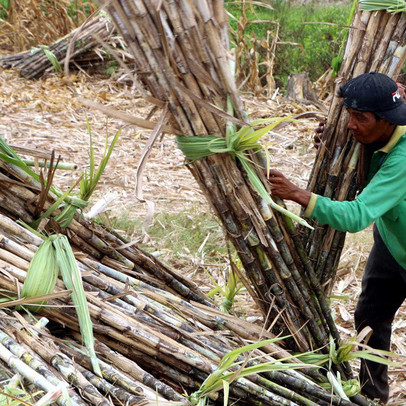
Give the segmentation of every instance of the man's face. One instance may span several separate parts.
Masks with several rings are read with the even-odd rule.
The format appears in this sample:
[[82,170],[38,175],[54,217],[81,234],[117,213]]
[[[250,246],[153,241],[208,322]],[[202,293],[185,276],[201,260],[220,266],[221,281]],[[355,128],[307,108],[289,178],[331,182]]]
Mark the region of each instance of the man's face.
[[369,144],[377,142],[384,142],[388,141],[393,132],[394,126],[387,121],[382,119],[378,119],[372,112],[365,112],[352,109],[347,109],[350,116],[348,127],[352,132],[355,139],[362,144]]

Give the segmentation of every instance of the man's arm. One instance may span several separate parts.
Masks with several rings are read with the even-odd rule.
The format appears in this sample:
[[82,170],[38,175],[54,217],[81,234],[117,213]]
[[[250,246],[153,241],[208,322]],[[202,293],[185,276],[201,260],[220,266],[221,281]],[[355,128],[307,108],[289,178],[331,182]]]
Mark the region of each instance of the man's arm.
[[357,232],[367,227],[378,218],[393,210],[406,199],[405,181],[406,177],[406,143],[400,149],[391,153],[380,169],[358,197],[352,201],[334,201],[327,197],[312,194],[308,191],[299,188],[287,179],[278,171],[271,171],[269,179],[272,194],[298,203],[307,208],[305,215],[318,220],[322,224],[327,224],[340,231]]

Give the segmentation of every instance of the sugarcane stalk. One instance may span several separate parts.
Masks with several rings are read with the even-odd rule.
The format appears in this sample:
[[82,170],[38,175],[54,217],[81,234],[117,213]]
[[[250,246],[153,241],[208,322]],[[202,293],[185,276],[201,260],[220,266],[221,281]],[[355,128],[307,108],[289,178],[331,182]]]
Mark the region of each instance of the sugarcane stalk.
[[31,261],[34,255],[34,252],[23,246],[19,244],[2,234],[0,234],[0,247],[14,254],[20,258],[27,261]]
[[95,375],[91,372],[81,366],[77,366],[79,370],[88,381],[102,392],[107,396],[110,396],[118,402],[120,402],[130,406],[142,406],[148,403],[142,395],[143,394],[138,395],[138,396],[130,394],[124,390],[116,387],[105,380]]
[[299,375],[297,371],[293,370],[287,371],[269,371],[263,374],[268,378],[268,380],[276,383],[283,387],[289,388],[296,393],[300,394],[306,398],[307,397],[315,399],[319,402],[323,402],[334,405],[344,405],[341,399],[328,392],[310,380],[303,379],[303,377]]
[[[28,166],[44,168],[45,167],[49,168],[51,167],[51,163],[47,161],[46,161],[25,160],[24,161],[27,166]],[[71,170],[73,171],[78,169],[78,168],[77,164],[72,163],[68,163],[60,162],[52,166],[56,168],[56,169],[67,170]]]
[[302,395],[295,392],[265,378],[259,376],[258,374],[254,376],[250,376],[249,379],[279,395],[280,395],[300,405],[309,406],[321,406],[321,401],[319,398],[318,403],[316,403]]
[[29,266],[29,262],[28,262],[17,255],[13,254],[6,250],[0,248],[0,259],[6,262],[10,263],[23,270],[27,271]]
[[109,402],[98,392],[97,388],[92,385],[74,366],[70,360],[55,353],[54,350],[46,347],[30,336],[21,330],[18,335],[29,347],[61,373],[65,380],[80,390],[86,400],[91,404],[97,406],[108,406]]
[[[110,382],[118,385],[128,392],[135,395],[139,395],[144,392],[142,388],[145,385],[153,389],[154,391],[161,388],[161,392],[173,397],[168,399],[175,401],[181,401],[183,398],[170,387],[159,381],[133,363],[132,364],[131,375],[125,374],[102,360],[100,363],[103,378]],[[60,347],[65,354],[70,357],[74,357],[75,361],[83,367],[87,369],[91,367],[90,359],[86,355],[78,353],[71,348],[63,344]],[[96,347],[99,352],[100,343],[96,341]],[[105,350],[101,347],[101,351]]]
[[[376,33],[383,17],[384,17],[385,13],[372,13],[370,18],[364,35],[363,42],[362,46],[358,55],[357,62],[354,67],[353,74],[354,77],[366,72],[367,70],[368,63],[370,59],[372,49],[372,45],[374,41]],[[394,17],[398,19],[398,16]]]
[[[4,346],[10,350],[13,354],[23,361],[34,370],[45,377],[50,382],[57,387],[67,386],[67,384],[59,379],[41,362],[29,352],[1,330],[0,331],[0,340]],[[69,396],[76,404],[84,405],[83,401],[72,389],[68,389]],[[38,349],[42,346],[38,341],[31,337],[31,340],[35,343],[29,347],[36,353],[39,354]],[[21,328],[14,331],[19,338],[27,337],[27,335]],[[22,341],[27,344],[27,339]]]
[[382,38],[378,42],[379,46],[376,49],[375,56],[371,64],[371,71],[376,71],[379,64],[385,59],[385,54],[390,41],[393,38],[395,29],[398,25],[399,21],[399,18],[391,18],[391,15],[389,13],[385,13],[385,21],[382,23],[385,28],[382,32]]
[[[165,372],[165,376],[171,376],[180,379],[183,384],[189,384],[192,388],[197,384],[195,382],[185,376],[181,375],[175,371],[169,368],[163,364],[156,361],[158,367],[158,371]],[[132,358],[138,353],[139,360],[142,360],[145,355],[140,353],[133,349],[126,347],[127,348],[122,350]],[[100,350],[107,358],[112,359],[115,355],[110,350],[107,355],[98,345],[98,350]],[[109,340],[109,345],[115,348],[120,348],[120,344],[116,341]],[[155,362],[150,359],[152,358],[147,357],[147,361],[144,359],[145,365],[149,366],[149,362]],[[245,392],[245,386],[250,386],[250,384],[245,383],[242,385],[240,385],[240,389],[243,388]],[[130,364],[126,372],[131,375],[132,368]],[[271,399],[277,399],[277,396],[273,395]],[[286,404],[282,400],[280,404]],[[253,390],[251,387],[251,391]],[[265,403],[268,404],[268,402]]]
[[[120,261],[124,265],[130,268],[137,266],[143,267],[144,270],[150,269],[154,275],[162,279],[168,284],[174,287],[175,291],[182,292],[183,295],[193,300],[202,301],[205,303],[209,303],[206,297],[197,289],[196,285],[184,278],[176,272],[160,263],[150,255],[134,247],[129,247],[123,250],[126,257],[116,250],[112,249],[111,244],[118,245],[122,245],[121,241],[116,237],[97,226],[92,233],[85,225],[85,221],[78,218],[81,222],[73,221],[70,228],[73,232],[70,235],[75,244],[83,248],[92,256],[100,260],[105,255],[109,255],[112,259]],[[19,192],[25,188],[15,185],[11,189],[14,202],[6,207],[18,207],[19,203],[17,196],[20,196]],[[35,194],[31,192],[27,192],[23,200],[30,201],[34,200]],[[24,206],[24,212],[17,213],[28,222],[32,220],[28,215]],[[49,207],[49,203],[44,206],[45,209]],[[136,260],[135,264],[130,260]],[[98,233],[102,238],[98,237]],[[55,226],[58,230],[60,228]],[[104,242],[106,240],[111,242]]]
[[[205,314],[201,313],[199,309],[185,301],[167,292],[149,286],[130,277],[127,277],[123,275],[122,283],[114,282],[114,279],[99,278],[93,275],[83,277],[85,280],[102,289],[107,291],[112,294],[117,295],[125,291],[126,283],[135,288],[138,292],[142,293],[142,301],[137,300],[134,296],[128,295],[121,298],[141,310],[144,310],[153,315],[160,320],[167,320],[168,322],[177,314],[173,312],[181,306],[184,310],[181,312],[187,311],[190,317],[201,315],[198,319],[211,328],[221,329],[232,328],[238,335],[248,338],[257,339],[263,333],[261,329],[255,330],[255,325],[247,324],[243,327],[244,322],[231,316],[227,316],[219,312],[209,321],[207,312],[214,312],[214,309],[204,306]],[[195,330],[183,315],[180,320],[174,320],[171,325],[191,333]],[[121,274],[116,271],[107,268],[103,266],[104,270],[113,277]],[[277,352],[284,356],[279,347],[268,351]],[[174,305],[173,309],[170,301],[166,301],[165,297],[171,298]],[[169,311],[170,318],[161,312],[164,311]],[[162,303],[161,308],[163,310],[156,309],[157,304]],[[223,320],[224,316],[231,320]],[[106,285],[106,280],[111,282]],[[150,296],[154,301],[149,300]],[[253,327],[255,332],[252,332]],[[273,337],[269,334],[268,337]],[[155,301],[157,298],[159,302]],[[203,341],[208,343],[210,341]],[[128,278],[126,282],[125,278]]]
[[[8,365],[12,369],[20,374],[31,383],[42,390],[47,393],[56,391],[57,387],[51,383],[44,377],[30,367],[9,351],[4,345],[0,343],[0,359]],[[62,394],[56,401],[59,405],[64,406],[70,405],[75,406],[81,406],[84,404],[78,403],[71,399],[67,399]]]
[[[104,344],[137,363],[138,365],[151,372],[143,377],[141,381],[152,388],[156,387],[155,379],[152,373],[157,377],[161,376],[173,382],[172,388],[178,388],[179,394],[182,389],[186,387],[192,390],[197,390],[201,384],[192,373],[192,369],[188,368],[183,365],[176,365],[172,366],[166,362],[167,358],[165,357],[157,359],[156,357],[152,357],[131,347],[125,346],[115,340],[111,340],[107,337],[103,337],[103,344]],[[217,395],[212,398],[216,399]]]
[[[111,2],[107,7],[139,61],[139,69],[154,72],[145,79],[151,87],[154,94],[164,94],[182,132],[188,134],[224,133],[224,126],[219,128],[217,119],[212,119],[208,112],[215,112],[200,99],[211,93],[206,90],[211,84],[206,75],[202,79],[201,91],[197,92],[196,81],[188,72],[188,62],[191,58],[189,54],[184,56],[185,49],[197,53],[193,59],[196,63],[190,68],[201,79],[197,65],[205,66],[205,71],[216,72],[211,82],[216,84],[217,93],[212,100],[220,107],[226,100],[225,93],[231,98],[237,117],[244,120],[247,118],[236,92],[234,81],[230,72],[223,47],[217,40],[219,34],[212,24],[211,9],[199,4],[198,11],[204,14],[200,17],[188,2],[181,2],[182,11],[186,16],[186,30],[175,3],[163,4],[162,9],[171,25],[165,23],[159,24],[160,16],[153,13],[153,5],[150,1],[124,2]],[[258,209],[245,180],[231,159],[214,156],[207,159],[207,163],[202,160],[193,164],[192,172],[199,181],[215,207],[240,255],[248,274],[256,289],[256,300],[265,313],[270,280],[276,281],[275,277],[269,278],[270,273],[275,271],[269,267],[265,248],[269,243],[263,232],[266,227],[257,215],[247,217],[247,208],[255,213]],[[324,343],[327,336],[314,321],[313,315],[317,313],[316,307],[311,308],[299,295],[298,278],[292,278],[287,270],[292,263],[285,267],[283,260],[289,260],[288,255],[270,262],[277,263],[279,270],[285,277],[288,288],[281,284],[285,297],[295,296],[293,301],[299,300],[303,317],[291,309],[283,316],[293,331],[297,332],[304,324],[302,320],[310,317],[312,332],[310,336],[319,344]],[[190,46],[196,42],[199,24],[196,18],[202,18],[203,28],[207,34],[208,42],[202,48]],[[248,234],[253,235],[255,230],[261,245],[247,245],[244,240]],[[304,337],[298,338],[301,348],[310,348]],[[234,197],[235,190],[240,195],[238,200]],[[290,300],[283,307],[292,307]],[[136,21],[133,25],[129,24],[128,19]],[[201,109],[196,109],[194,103],[198,103]],[[167,42],[160,39],[169,37]],[[278,300],[282,306],[282,296]],[[172,42],[178,38],[180,43]],[[158,24],[151,29],[151,24]],[[184,110],[178,109],[181,104]]]
[[3,189],[0,194],[0,208],[2,208],[12,216],[17,219],[21,219],[26,222],[29,223],[33,221],[34,217],[28,214],[24,206],[14,196],[9,194]]
[[45,71],[52,69],[53,63],[46,54],[50,54],[59,64],[63,64],[66,57],[70,42],[74,40],[73,52],[69,55],[71,59],[78,59],[84,54],[99,44],[100,39],[107,40],[113,32],[113,27],[109,20],[104,17],[98,16],[86,22],[80,27],[55,42],[48,47],[43,47],[33,50],[27,51],[14,55],[3,57],[1,61],[3,67],[16,69],[21,75],[29,79],[39,78]]
[[166,398],[177,401],[183,400],[183,398],[176,393],[171,387],[158,380],[151,375],[142,370],[138,365],[129,359],[122,356],[109,349],[107,346],[100,342],[97,347],[98,351],[100,351],[106,359],[112,361],[118,358],[120,365],[120,369],[128,375],[138,379],[145,385],[157,391]]
[[[140,295],[142,301],[125,291],[125,285],[119,286],[122,284],[113,285],[114,282],[106,284],[107,280],[94,275],[84,276],[83,279],[91,284],[88,290],[95,287],[99,297],[112,303],[118,306],[129,315],[141,321],[150,320],[152,325],[155,319],[157,326],[163,325],[167,327],[166,335],[171,336],[175,339],[193,349],[193,344],[181,337],[175,331],[183,331],[189,340],[195,341],[199,343],[203,342],[205,346],[210,346],[216,348],[217,344],[208,338],[204,337],[198,339],[194,339],[193,333],[197,333],[196,329],[187,319],[178,317],[175,318],[175,314],[170,312],[167,308],[151,301],[147,298]],[[207,357],[211,357],[215,360],[219,358],[199,347],[202,354],[203,352]],[[114,296],[121,297],[121,299],[114,299]],[[164,327],[156,327],[162,329]],[[199,349],[196,346],[195,350]],[[104,293],[105,290],[108,294]],[[110,298],[114,301],[109,300]]]
[[[217,72],[214,77],[217,87],[215,94],[210,101],[216,108],[223,108],[227,95],[231,94],[239,120],[247,120],[238,96],[233,79],[228,69],[227,57],[223,49],[222,41],[212,13],[211,3],[203,2],[192,6],[187,2],[181,2],[182,12],[171,8],[178,4],[163,2],[162,7],[163,19],[167,19],[168,24],[154,26],[161,17],[151,1],[124,2],[110,2],[108,7],[127,39],[132,52],[138,56],[138,69],[143,74],[154,96],[170,102],[170,108],[184,134],[225,132],[222,121],[213,108],[204,105],[200,99],[212,93],[210,82],[205,76],[200,84],[200,77],[192,78],[187,65],[192,57],[196,60],[193,70],[194,74],[201,75],[200,71]],[[260,205],[245,176],[231,158],[217,155],[193,164],[193,170],[227,229],[229,238],[235,244],[249,275],[256,289],[256,300],[265,315],[271,303],[269,290],[287,301],[280,300],[278,310],[282,310],[287,305],[291,310],[284,313],[285,323],[293,331],[302,326],[304,317],[311,317],[310,326],[300,331],[299,347],[308,348],[325,340],[327,323],[317,326],[316,319],[319,315],[318,305],[309,291],[305,293],[305,300],[300,294],[300,288],[305,287],[289,249],[280,242],[280,235],[287,235],[280,218],[276,218],[283,232],[272,234],[260,213]],[[92,302],[92,317],[100,322],[96,327],[100,334],[112,332],[115,339],[121,339],[126,328],[130,328],[130,335],[123,342],[145,351],[152,356],[158,352],[147,339],[136,341],[138,337],[126,314],[118,316],[118,309],[89,298]],[[83,232],[76,241],[78,245],[85,239],[93,249],[88,251],[103,263],[120,270],[125,257],[135,272],[137,264],[130,256],[136,254],[120,250],[122,257],[108,251],[112,247],[100,238],[93,239]],[[191,289],[186,285],[174,288],[176,281],[171,288],[188,298]],[[172,343],[167,339],[165,357],[174,359]],[[209,40],[198,47],[190,46],[201,38],[203,32]],[[163,44],[164,32],[170,40],[182,39],[179,45],[171,43]],[[209,361],[202,357],[208,364],[203,368],[194,363],[192,367],[208,373]],[[331,181],[340,172],[336,164],[331,172]],[[187,14],[188,32],[182,25],[182,17]],[[163,281],[177,277],[161,275],[155,279]],[[337,145],[344,151],[346,143],[343,137]],[[107,328],[101,322],[108,324],[119,316],[119,321]],[[191,49],[194,53],[182,58],[183,51]],[[191,93],[196,91],[196,83],[202,89],[194,98]],[[67,320],[60,312],[55,312],[60,321]],[[168,328],[175,320],[166,318],[167,326],[162,327]],[[176,359],[190,365],[190,359]],[[148,258],[141,268],[148,268]],[[294,308],[297,300],[301,311]],[[311,305],[307,306],[306,299],[310,299]],[[71,319],[69,326],[75,330]],[[95,248],[102,242],[100,250]],[[150,288],[149,293],[157,293]],[[198,8],[200,17],[195,13]],[[168,56],[171,51],[175,56]]]

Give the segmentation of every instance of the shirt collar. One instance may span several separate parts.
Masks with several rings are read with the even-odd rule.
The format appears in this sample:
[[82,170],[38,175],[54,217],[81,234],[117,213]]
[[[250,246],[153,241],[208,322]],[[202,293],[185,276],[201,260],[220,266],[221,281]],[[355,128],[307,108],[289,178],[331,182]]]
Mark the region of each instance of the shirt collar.
[[385,146],[378,150],[387,153],[389,153],[399,140],[406,132],[406,126],[397,126],[395,130],[387,144]]

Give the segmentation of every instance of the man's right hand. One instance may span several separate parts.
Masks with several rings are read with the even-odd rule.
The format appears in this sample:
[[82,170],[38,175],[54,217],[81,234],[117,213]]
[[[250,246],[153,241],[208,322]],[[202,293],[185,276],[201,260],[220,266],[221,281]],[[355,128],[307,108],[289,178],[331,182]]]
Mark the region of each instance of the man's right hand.
[[269,175],[267,179],[270,185],[271,195],[279,197],[287,200],[291,200],[303,206],[303,207],[307,207],[310,200],[311,194],[309,191],[300,188],[290,181],[280,172],[276,170],[269,170]]

